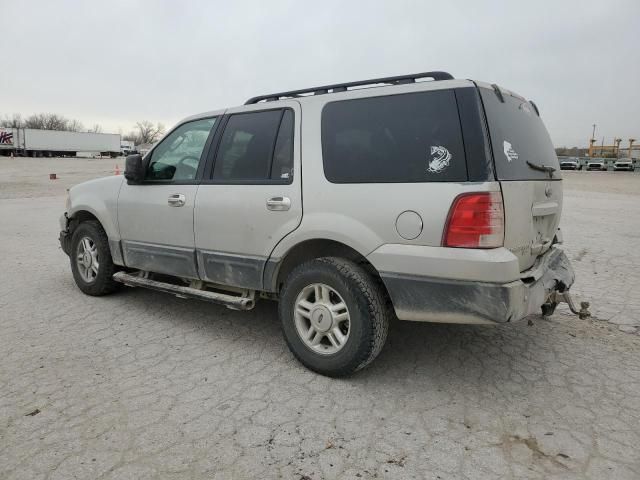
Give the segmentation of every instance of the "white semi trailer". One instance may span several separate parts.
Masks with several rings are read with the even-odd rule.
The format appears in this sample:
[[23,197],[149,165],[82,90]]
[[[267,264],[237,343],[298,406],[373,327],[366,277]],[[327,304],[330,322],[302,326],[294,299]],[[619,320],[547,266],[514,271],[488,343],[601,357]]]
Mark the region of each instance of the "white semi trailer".
[[22,128],[0,128],[0,155],[7,155],[13,154],[17,156],[75,156],[79,152],[86,152],[92,154],[100,154],[114,157],[120,155],[121,147],[120,134],[113,134],[32,129]]

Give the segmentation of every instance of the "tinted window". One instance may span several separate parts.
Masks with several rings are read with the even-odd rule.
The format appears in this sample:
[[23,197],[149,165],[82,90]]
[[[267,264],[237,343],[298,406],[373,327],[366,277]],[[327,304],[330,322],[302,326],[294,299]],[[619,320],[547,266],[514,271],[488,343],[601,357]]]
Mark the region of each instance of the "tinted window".
[[[549,175],[543,171],[537,170],[528,165],[527,161],[537,165],[544,165],[554,167],[559,171],[559,165],[551,139],[541,119],[536,113],[534,106],[525,100],[503,92],[504,103],[500,101],[495,91],[484,88],[480,89],[489,128],[497,176],[499,180],[516,180],[549,179]],[[558,171],[553,177],[559,177]]]
[[[215,163],[213,179],[238,181],[247,180],[268,180],[272,175],[272,160],[276,146],[276,139],[284,110],[274,110],[239,114],[235,114],[230,117],[223,134]],[[274,170],[273,175],[277,174]]]
[[435,91],[351,100],[329,103],[324,107],[322,115],[322,144],[325,175],[329,181],[336,183],[462,181],[467,181],[467,171],[459,118],[454,94],[452,90]]
[[160,180],[169,181],[187,181],[195,179],[203,150],[211,130],[215,122],[216,118],[209,118],[186,123],[178,127],[172,132],[153,150],[146,174],[146,180],[156,181]]

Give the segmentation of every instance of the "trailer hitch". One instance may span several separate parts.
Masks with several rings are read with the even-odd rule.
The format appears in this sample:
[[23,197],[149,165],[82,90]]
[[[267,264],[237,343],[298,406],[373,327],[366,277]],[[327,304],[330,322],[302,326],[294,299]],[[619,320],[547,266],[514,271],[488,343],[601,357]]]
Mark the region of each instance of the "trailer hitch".
[[589,310],[590,303],[585,301],[580,302],[580,310],[578,310],[574,302],[572,297],[568,291],[561,292],[555,291],[551,293],[548,299],[548,304],[553,305],[553,309],[555,309],[555,306],[560,303],[566,303],[572,313],[576,314],[581,319],[585,319],[590,318],[591,314]]

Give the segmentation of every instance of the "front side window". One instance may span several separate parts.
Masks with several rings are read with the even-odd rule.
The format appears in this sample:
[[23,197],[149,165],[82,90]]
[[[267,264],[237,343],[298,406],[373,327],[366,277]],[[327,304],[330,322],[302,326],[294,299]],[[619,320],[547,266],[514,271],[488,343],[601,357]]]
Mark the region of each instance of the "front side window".
[[202,153],[212,128],[217,118],[207,118],[186,123],[178,127],[164,139],[152,152],[146,174],[146,180],[153,181],[187,181],[194,180],[201,160]]
[[230,116],[221,139],[213,171],[213,179],[219,181],[227,181],[240,183],[245,182],[272,180],[286,182],[290,181],[292,176],[293,154],[293,111],[286,109],[234,114]]
[[467,180],[466,160],[455,94],[452,90],[439,90],[426,92],[375,97],[333,102],[326,105],[322,113],[322,148],[325,177],[332,183],[395,183],[452,181],[461,182]]

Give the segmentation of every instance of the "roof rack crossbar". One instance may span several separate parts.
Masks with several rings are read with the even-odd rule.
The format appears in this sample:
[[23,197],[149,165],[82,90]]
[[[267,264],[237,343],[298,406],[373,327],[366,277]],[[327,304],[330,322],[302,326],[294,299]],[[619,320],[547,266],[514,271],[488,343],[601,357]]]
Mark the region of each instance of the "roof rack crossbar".
[[428,72],[405,75],[364,80],[352,82],[321,86],[285,92],[275,93],[253,97],[246,101],[245,105],[258,103],[262,101],[273,101],[285,98],[293,98],[308,94],[310,95],[319,94],[315,92],[328,93],[331,89],[332,93],[347,91],[346,90],[351,87],[356,87],[379,84],[387,84],[396,85],[410,83],[414,83],[417,79],[426,78],[431,78],[435,81],[450,80],[454,78],[450,73],[441,71]]

